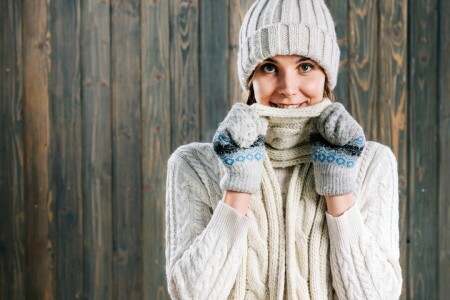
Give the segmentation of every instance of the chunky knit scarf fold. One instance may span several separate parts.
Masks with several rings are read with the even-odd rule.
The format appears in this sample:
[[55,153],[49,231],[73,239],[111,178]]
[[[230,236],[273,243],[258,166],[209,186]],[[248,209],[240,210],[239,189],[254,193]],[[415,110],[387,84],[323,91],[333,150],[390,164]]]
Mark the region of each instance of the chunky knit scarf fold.
[[330,99],[324,99],[318,104],[304,108],[294,109],[283,109],[275,108],[258,104],[253,105],[255,109],[260,116],[268,118],[269,125],[266,137],[266,151],[272,163],[272,167],[285,167],[297,165],[300,163],[311,162],[311,149],[309,139],[309,135],[316,119],[327,106],[331,104]]
[[[311,162],[309,135],[320,113],[332,102],[328,98],[311,107],[293,109],[279,109],[256,104],[252,105],[260,116],[268,118],[269,126],[266,138],[266,156],[260,193],[255,193],[249,207],[248,217],[252,220],[247,239],[247,250],[244,256],[231,297],[235,299],[253,298],[258,299],[326,299],[331,297],[331,274],[328,262],[328,234],[325,219],[325,200],[315,192],[313,170]],[[288,167],[294,166],[286,200],[286,211],[283,213],[283,201],[280,187],[273,168]]]

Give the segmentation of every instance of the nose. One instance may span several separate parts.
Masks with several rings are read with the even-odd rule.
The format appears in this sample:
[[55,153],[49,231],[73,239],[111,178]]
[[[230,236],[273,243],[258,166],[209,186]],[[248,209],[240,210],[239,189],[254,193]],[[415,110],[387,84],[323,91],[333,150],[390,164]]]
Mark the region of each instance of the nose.
[[293,96],[297,94],[299,90],[299,84],[295,74],[291,74],[287,72],[279,76],[279,93],[287,97],[289,97]]

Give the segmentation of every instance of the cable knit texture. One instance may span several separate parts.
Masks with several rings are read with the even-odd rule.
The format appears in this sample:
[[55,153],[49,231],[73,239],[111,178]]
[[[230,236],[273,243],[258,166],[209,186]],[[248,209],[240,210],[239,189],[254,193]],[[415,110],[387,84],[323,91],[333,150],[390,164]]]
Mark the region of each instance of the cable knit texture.
[[[399,299],[402,281],[399,261],[398,194],[396,160],[389,148],[374,142],[367,143],[355,168],[357,176],[356,204],[342,215],[336,218],[326,213],[324,198],[316,193],[310,150],[309,133],[316,118],[311,110],[306,116],[301,109],[286,110],[254,107],[257,112],[269,120],[266,142],[267,153],[264,163],[261,188],[253,195],[247,216],[241,215],[221,201],[222,193],[219,183],[225,172],[211,144],[195,143],[180,147],[170,158],[168,168],[166,210],[166,252],[168,288],[172,299]],[[276,173],[283,169],[290,173],[286,199],[283,199]],[[328,105],[326,100],[316,116]],[[290,154],[286,160],[282,159],[284,151]],[[295,124],[304,125],[292,129]],[[295,117],[287,117],[288,112]],[[298,138],[292,143],[293,136]]]

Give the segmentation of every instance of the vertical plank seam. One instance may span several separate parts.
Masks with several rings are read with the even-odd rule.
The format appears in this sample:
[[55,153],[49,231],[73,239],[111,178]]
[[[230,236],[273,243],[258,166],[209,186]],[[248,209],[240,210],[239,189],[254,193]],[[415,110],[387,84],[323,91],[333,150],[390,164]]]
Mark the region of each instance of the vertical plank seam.
[[[411,124],[410,119],[412,115],[413,107],[412,101],[409,101],[406,111],[407,115],[407,126],[406,124],[407,132],[407,157],[407,180],[406,189],[407,199],[412,199],[411,186],[411,164],[412,158],[411,147],[412,143],[410,138],[412,133],[411,128]],[[407,72],[408,76],[406,86],[407,84],[407,98],[410,99],[411,93],[411,84],[410,84],[412,76],[411,71],[411,35],[412,31],[411,17],[413,9],[412,10],[414,0],[407,0],[408,5],[407,8],[407,63],[406,62]],[[405,260],[406,262],[405,271],[406,277],[404,281],[405,289],[406,294],[404,298],[409,299],[410,290],[409,288],[410,284],[409,275],[408,277],[410,266],[410,253],[411,249],[410,245],[411,241],[410,230],[410,225],[411,205],[409,205],[409,201],[407,201],[406,216],[406,235],[407,239],[406,244],[406,256]]]
[[139,76],[140,80],[139,87],[140,85],[139,96],[139,130],[140,152],[139,157],[140,155],[139,171],[140,175],[139,182],[139,195],[138,199],[140,208],[140,212],[139,236],[141,237],[139,241],[140,245],[141,265],[139,268],[140,275],[139,288],[141,292],[141,296],[144,297],[144,268],[142,263],[144,262],[144,244],[143,239],[145,238],[143,235],[144,231],[143,224],[144,211],[143,198],[144,198],[143,193],[144,178],[143,167],[144,148],[143,143],[143,101],[144,101],[143,96],[142,61],[143,61],[142,56],[142,17],[142,1],[139,1],[139,46]]
[[197,86],[198,84],[199,98],[200,98],[197,104],[198,116],[198,135],[201,142],[204,137],[203,136],[202,124],[203,126],[202,117],[203,119],[202,103],[207,100],[204,99],[204,94],[202,88],[202,70],[201,66],[202,62],[202,33],[201,26],[202,14],[203,4],[202,6],[203,1],[199,0],[198,4],[197,25],[197,31],[198,40],[197,38],[198,54],[198,59],[197,63],[198,73],[198,81]]
[[170,143],[170,152],[173,152],[173,148],[174,144],[173,140],[174,138],[174,120],[173,115],[174,99],[175,95],[174,90],[174,79],[173,64],[172,62],[174,58],[174,26],[173,22],[174,16],[174,11],[173,13],[174,5],[173,0],[169,0],[169,67],[169,98],[170,105],[169,109],[170,121],[170,139],[169,137]]
[[84,282],[84,277],[86,273],[86,267],[85,269],[86,261],[86,256],[84,255],[86,250],[84,245],[85,243],[84,236],[85,238],[84,231],[85,229],[83,216],[85,212],[84,210],[85,206],[83,205],[86,198],[86,186],[85,182],[86,174],[86,169],[85,165],[86,157],[86,150],[84,142],[83,126],[84,116],[84,101],[83,92],[84,88],[83,84],[83,66],[82,62],[83,58],[82,36],[83,32],[83,22],[82,18],[83,6],[83,1],[79,5],[79,12],[80,16],[79,20],[80,28],[78,38],[79,51],[78,52],[80,56],[79,63],[79,68],[80,76],[79,83],[80,105],[80,133],[81,155],[81,183],[80,181],[81,195],[80,203],[81,207],[81,239],[83,243],[81,252],[82,258],[80,259],[81,265],[82,278],[81,283],[81,291],[80,295],[83,299],[85,297]]
[[[375,1],[376,11],[376,18],[377,30],[376,34],[377,38],[376,53],[376,75],[375,74],[376,80],[376,93],[374,101],[375,101],[375,108],[376,106],[375,112],[377,112],[376,121],[377,127],[375,132],[377,140],[382,141],[382,121],[381,114],[383,113],[381,109],[382,107],[381,102],[386,100],[384,99],[380,99],[380,95],[379,91],[382,86],[380,83],[381,79],[380,68],[378,67],[380,63],[381,54],[380,53],[381,51],[380,42],[382,34],[381,26],[383,25],[381,21],[382,20],[381,15],[381,6],[380,1]],[[386,140],[382,142],[387,142]]]
[[[443,165],[439,163],[441,155],[441,142],[440,135],[441,131],[440,124],[440,109],[441,105],[440,78],[441,44],[441,6],[442,0],[436,0],[436,17],[437,21],[436,28],[437,26],[436,43],[436,57],[437,61],[436,76],[437,79],[435,83],[436,87],[436,95],[438,100],[435,119],[437,131],[436,134],[436,150],[438,166],[435,171],[436,175],[436,181],[437,197],[436,202],[437,212],[439,212],[440,200],[440,169]],[[438,216],[435,220],[437,229],[435,233],[436,234],[437,248],[438,255],[435,256],[436,260],[436,276],[437,280],[436,284],[437,288],[437,297],[439,298],[440,293],[441,289],[439,277],[441,273],[440,255],[439,255],[441,248],[440,231],[441,231],[439,213]]]
[[[25,219],[24,226],[25,227],[24,234],[25,243],[24,247],[25,251],[24,256],[24,272],[25,272],[23,280],[24,292],[23,294],[25,298],[27,294],[26,290],[29,290],[28,283],[30,278],[29,265],[27,262],[27,258],[28,234],[27,230],[28,228],[27,224],[29,223],[27,203],[29,192],[27,188],[25,188],[27,185],[27,181],[28,159],[26,159],[28,156],[28,148],[26,145],[27,127],[26,125],[27,121],[25,117],[25,112],[26,108],[25,101],[26,103],[25,94],[25,81],[26,55],[26,51],[22,48],[21,54],[21,58],[23,69],[21,76],[22,86],[21,85],[22,102],[22,106],[21,115],[23,122],[23,159],[23,179],[24,191],[23,195],[24,199],[24,217]],[[25,38],[24,37],[25,34],[24,29],[24,6],[21,0],[21,6],[20,10],[21,18],[21,47],[24,47]]]
[[21,159],[23,164],[21,171],[21,198],[23,215],[21,235],[22,233],[22,245],[23,249],[22,256],[22,271],[24,272],[21,276],[21,287],[24,289],[19,291],[18,296],[19,299],[24,299],[26,294],[26,274],[28,273],[26,269],[26,247],[27,243],[26,238],[27,237],[26,230],[26,212],[27,210],[25,193],[26,191],[25,185],[26,175],[26,155],[25,134],[24,132],[26,128],[24,124],[25,120],[24,115],[24,92],[25,85],[24,78],[25,80],[24,69],[24,53],[23,48],[24,44],[23,39],[23,0],[18,1],[14,1],[15,6],[14,10],[20,17],[20,22],[15,21],[18,26],[20,23],[20,46],[15,49],[19,51],[17,57],[20,61],[21,66],[19,72],[20,84],[18,89],[20,100],[21,109],[20,110],[20,117],[22,121],[21,127],[22,135],[22,155]]
[[[406,168],[404,176],[406,181],[404,193],[405,193],[405,216],[404,223],[406,242],[404,254],[406,256],[403,261],[405,262],[404,269],[402,272],[403,281],[402,282],[403,286],[402,289],[405,293],[401,299],[409,299],[409,281],[407,276],[409,272],[410,228],[409,222],[410,218],[410,214],[409,213],[410,207],[408,199],[410,199],[410,172],[411,168],[410,163],[411,159],[410,158],[411,155],[410,146],[411,145],[409,136],[410,134],[410,113],[411,101],[407,101],[405,104],[406,122],[405,128],[406,132],[405,138],[406,148],[405,152]],[[405,20],[406,30],[405,61],[406,75],[405,77],[406,99],[410,99],[410,18],[410,0],[405,0],[406,9],[406,18]]]
[[347,4],[346,19],[346,28],[347,32],[346,36],[347,58],[347,72],[346,76],[347,84],[346,88],[347,92],[347,97],[350,99],[346,99],[347,103],[349,103],[350,105],[348,108],[351,111],[353,111],[352,107],[351,107],[350,95],[351,90],[350,85],[351,81],[350,78],[351,74],[350,65],[350,61],[352,58],[352,54],[350,46],[351,44],[351,31],[350,18],[350,14],[349,12],[351,8],[350,4],[350,0],[346,0]]
[[85,273],[85,267],[84,262],[85,258],[84,247],[84,200],[85,183],[83,179],[85,177],[83,176],[85,169],[83,153],[84,146],[83,131],[83,116],[84,118],[83,109],[82,84],[83,69],[82,68],[82,19],[81,21],[82,13],[82,1],[79,1],[76,6],[77,8],[77,30],[78,49],[77,54],[79,75],[78,80],[78,91],[77,91],[79,99],[79,116],[78,129],[79,139],[81,146],[79,157],[80,159],[81,169],[79,175],[81,193],[78,195],[82,198],[78,200],[80,205],[79,210],[80,215],[79,219],[80,233],[80,241],[82,242],[80,254],[81,255],[80,262],[81,275],[80,284],[80,289],[78,297],[83,298],[84,292],[84,282],[83,278]]
[[111,269],[111,282],[112,286],[111,291],[111,296],[117,295],[117,288],[115,284],[114,285],[116,275],[115,252],[115,247],[116,241],[115,232],[116,222],[114,217],[115,207],[115,201],[116,185],[114,184],[115,180],[115,159],[116,153],[114,145],[115,140],[114,137],[115,124],[114,117],[114,109],[115,109],[113,100],[114,96],[113,91],[113,75],[114,69],[112,68],[113,64],[113,32],[114,34],[113,25],[113,6],[110,1],[109,10],[109,32],[110,46],[109,48],[110,82],[109,88],[110,92],[110,118],[111,122],[110,131],[111,162],[111,200],[111,232],[110,232],[112,244],[110,265]]

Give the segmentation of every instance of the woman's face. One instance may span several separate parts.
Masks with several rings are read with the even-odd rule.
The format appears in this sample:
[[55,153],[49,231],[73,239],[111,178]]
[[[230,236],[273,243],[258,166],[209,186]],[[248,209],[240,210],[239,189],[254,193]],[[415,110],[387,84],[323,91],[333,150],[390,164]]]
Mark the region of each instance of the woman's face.
[[252,82],[255,98],[258,103],[269,106],[281,108],[294,108],[310,106],[322,102],[326,77],[321,67],[314,61],[306,57],[295,55],[291,55],[283,56],[279,55],[265,60],[256,67]]

